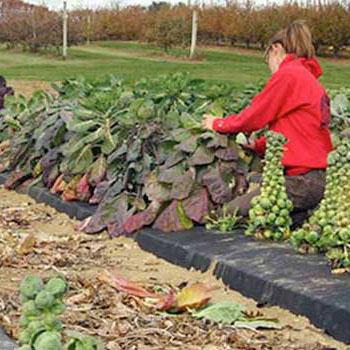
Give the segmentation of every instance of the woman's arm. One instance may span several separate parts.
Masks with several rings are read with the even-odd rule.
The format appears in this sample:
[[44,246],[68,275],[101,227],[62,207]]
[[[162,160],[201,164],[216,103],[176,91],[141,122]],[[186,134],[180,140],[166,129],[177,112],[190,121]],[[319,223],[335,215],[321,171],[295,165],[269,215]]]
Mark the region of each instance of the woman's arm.
[[289,95],[291,94],[290,79],[286,74],[280,74],[276,73],[269,81],[261,93],[258,94],[253,100],[250,106],[246,107],[242,112],[237,115],[232,115],[225,118],[216,118],[213,123],[213,130],[223,133],[252,132],[261,129],[277,118],[278,118]]

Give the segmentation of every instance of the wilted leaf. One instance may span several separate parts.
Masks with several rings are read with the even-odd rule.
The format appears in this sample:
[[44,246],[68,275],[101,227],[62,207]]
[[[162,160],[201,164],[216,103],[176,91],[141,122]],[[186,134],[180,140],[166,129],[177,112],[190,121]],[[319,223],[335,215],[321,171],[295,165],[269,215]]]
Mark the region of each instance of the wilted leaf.
[[191,132],[185,129],[178,128],[178,129],[173,130],[171,133],[172,138],[176,141],[179,142],[181,142],[185,140],[190,138],[192,136]]
[[215,153],[215,155],[216,157],[225,161],[234,161],[239,159],[238,149],[231,147],[228,148],[218,149]]
[[134,208],[131,208],[131,209],[125,212],[124,215],[119,215],[117,219],[115,219],[107,225],[107,229],[110,237],[118,237],[127,234],[127,233],[124,228],[124,223],[132,216],[134,212]]
[[118,203],[117,201],[115,208],[114,206],[114,211],[115,211],[111,219],[107,222],[107,226],[108,232],[111,237],[116,237],[122,235],[126,233],[124,228],[123,225],[129,217],[133,214],[134,210],[134,208],[128,210],[128,197],[126,194],[122,193],[118,198]]
[[195,174],[193,174],[193,171],[189,170],[186,173],[175,179],[175,180],[172,185],[172,189],[170,195],[172,199],[176,199],[180,200],[188,198],[192,190],[194,183]]
[[107,192],[109,187],[110,187],[110,182],[108,181],[102,181],[95,187],[93,195],[90,199],[89,202],[91,204],[98,204],[100,203]]
[[143,190],[145,195],[147,196],[150,201],[155,201],[161,203],[165,202],[170,200],[170,189],[169,189],[163,184],[161,184],[158,180],[156,172],[151,172],[153,173],[149,173],[145,180],[144,184],[144,188]]
[[190,156],[188,163],[193,166],[204,165],[210,164],[214,161],[215,155],[213,151],[202,145],[200,146],[199,146],[195,152],[191,158]]
[[57,149],[53,149],[48,152],[41,158],[40,163],[42,166],[43,170],[50,168],[51,168],[58,162],[59,156]]
[[74,201],[78,200],[77,190],[78,184],[81,178],[80,176],[76,176],[68,183],[63,192],[62,197],[64,201]]
[[197,148],[197,142],[200,136],[201,135],[192,135],[192,136],[187,139],[186,139],[183,141],[178,145],[174,148],[180,151],[182,151],[186,153],[194,153]]
[[32,233],[30,233],[22,239],[17,248],[17,252],[21,255],[25,255],[31,253],[36,243],[36,238],[34,234]]
[[126,195],[121,195],[114,197],[105,199],[103,202],[101,202],[95,213],[92,216],[88,223],[84,229],[84,232],[91,234],[100,232],[106,228],[108,224],[118,221],[121,215],[125,215],[127,206],[127,200]]
[[214,168],[207,172],[203,177],[203,183],[207,188],[210,195],[213,201],[218,204],[222,204],[230,201],[233,197],[232,189],[230,188],[228,183],[225,182],[218,168]]
[[227,301],[219,302],[208,306],[203,309],[198,311],[192,312],[192,316],[196,318],[202,319],[202,318],[219,323],[226,324],[230,325],[234,323],[242,317],[244,309],[242,305],[233,302]]
[[211,293],[215,288],[209,287],[202,283],[195,283],[194,285],[188,286],[184,288],[177,294],[176,299],[176,308],[180,311],[188,309],[198,309],[202,307],[208,303],[212,297]]
[[92,165],[89,171],[88,175],[88,179],[89,183],[92,187],[96,187],[104,178],[106,176],[107,166],[107,162],[104,156],[102,154]]
[[116,160],[123,155],[127,154],[128,150],[128,145],[125,143],[123,143],[119,148],[109,155],[107,160],[108,164],[110,164]]
[[193,223],[191,219],[187,216],[182,204],[182,201],[179,201],[177,207],[177,213],[182,227],[187,230],[191,229],[193,227]]
[[132,281],[131,281],[120,275],[106,271],[104,271],[98,278],[103,282],[109,285],[119,291],[131,295],[144,298],[158,298],[158,295],[156,293],[148,291],[142,286]]
[[126,233],[129,234],[133,233],[139,230],[144,227],[149,225],[153,223],[157,216],[160,208],[161,207],[160,203],[156,202],[152,202],[145,210],[136,214],[131,216],[124,222],[123,227]]
[[156,229],[158,229],[164,232],[173,232],[180,231],[185,229],[187,228],[183,224],[180,219],[178,205],[178,201],[174,200],[158,217],[155,222],[153,226]]
[[179,177],[183,175],[183,170],[181,164],[179,165],[180,164],[177,165],[167,169],[161,169],[159,174],[158,177],[159,182],[165,183],[168,184],[173,184]]
[[89,201],[90,196],[91,198],[91,193],[87,174],[85,174],[79,181],[76,188],[77,195],[77,199],[80,201],[85,202]]
[[43,183],[47,188],[51,188],[54,184],[59,175],[59,168],[57,164],[50,168],[45,168],[42,175],[42,179]]
[[188,198],[183,201],[183,207],[186,214],[190,219],[198,223],[203,223],[205,218],[208,214],[209,210],[209,200],[207,190],[203,188],[196,191]]
[[212,139],[207,143],[206,147],[211,148],[220,148],[218,147],[226,148],[228,145],[228,137],[225,135],[224,135],[217,133],[212,133],[210,138]]
[[170,310],[174,308],[176,304],[176,292],[172,290],[167,295],[159,297],[159,301],[156,306],[156,310],[157,309],[161,311],[165,311]]
[[67,185],[67,183],[63,180],[64,176],[62,173],[61,175],[57,177],[50,191],[51,193],[56,194],[62,193],[65,189]]
[[138,139],[133,142],[133,143],[129,148],[127,154],[127,162],[131,162],[136,160],[141,157],[142,153],[141,154],[142,147],[142,143],[140,139]]
[[183,153],[179,151],[179,152],[172,153],[166,161],[163,166],[165,169],[170,168],[179,163],[183,160],[185,159],[185,157]]

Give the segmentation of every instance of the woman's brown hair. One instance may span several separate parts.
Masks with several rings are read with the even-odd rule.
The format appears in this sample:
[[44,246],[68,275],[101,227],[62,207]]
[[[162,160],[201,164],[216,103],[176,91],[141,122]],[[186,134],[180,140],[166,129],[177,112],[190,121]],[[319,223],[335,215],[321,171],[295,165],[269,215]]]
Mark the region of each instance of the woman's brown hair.
[[287,54],[294,54],[298,57],[313,58],[315,55],[315,51],[314,46],[312,42],[312,37],[311,32],[309,28],[304,21],[299,20],[293,22],[286,28],[278,32],[270,39],[268,47],[265,53],[265,57],[267,55],[273,44],[281,43]]

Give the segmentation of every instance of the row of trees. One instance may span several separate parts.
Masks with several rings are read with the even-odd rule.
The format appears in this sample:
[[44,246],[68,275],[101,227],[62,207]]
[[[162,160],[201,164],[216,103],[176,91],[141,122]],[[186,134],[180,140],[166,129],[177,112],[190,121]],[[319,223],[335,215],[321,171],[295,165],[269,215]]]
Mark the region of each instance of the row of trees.
[[[227,1],[226,6],[208,6],[198,8],[199,16],[198,41],[203,44],[226,45],[244,45],[248,47],[255,46],[263,48],[271,35],[291,21],[297,19],[305,19],[312,28],[315,45],[318,51],[325,47],[331,48],[334,55],[339,55],[342,49],[349,45],[350,39],[350,7],[348,3],[317,3],[302,5],[295,3],[274,4],[262,6],[254,6],[251,1],[247,0],[244,4],[236,2]],[[71,11],[69,18],[69,41],[71,45],[90,40],[137,40],[155,43],[165,49],[175,45],[187,46],[190,40],[192,7],[182,4],[172,6],[164,2],[157,2],[148,7],[132,6],[121,8]],[[8,0],[0,2],[0,40],[11,45],[17,45],[34,50],[51,46],[59,47],[62,35],[61,14],[42,7],[27,5],[18,0]]]

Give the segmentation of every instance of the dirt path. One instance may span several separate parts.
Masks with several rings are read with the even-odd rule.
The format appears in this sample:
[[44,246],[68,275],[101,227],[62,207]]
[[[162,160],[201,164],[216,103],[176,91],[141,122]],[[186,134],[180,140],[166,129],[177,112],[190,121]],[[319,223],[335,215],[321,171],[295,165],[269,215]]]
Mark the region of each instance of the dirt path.
[[[346,346],[326,336],[310,324],[306,318],[299,317],[277,307],[258,308],[253,300],[248,299],[236,292],[229,290],[209,273],[190,271],[172,265],[141,250],[131,238],[123,238],[109,239],[105,233],[93,236],[76,233],[74,229],[75,221],[43,204],[37,204],[30,197],[0,189],[0,322],[11,336],[16,336],[18,331],[16,324],[19,314],[17,288],[19,282],[27,273],[38,273],[44,277],[58,272],[64,274],[70,282],[71,288],[67,300],[69,307],[64,317],[65,323],[71,328],[101,336],[107,345],[107,349],[115,350],[122,349],[204,349],[208,350],[241,349],[249,350],[280,349],[328,350],[333,349],[345,350]],[[214,293],[213,301],[229,300],[243,304],[249,312],[260,313],[269,318],[278,318],[283,326],[282,330],[258,331],[236,330],[232,327],[222,327],[191,319],[188,315],[175,317],[157,313],[138,299],[117,292],[113,289],[100,283],[99,276],[106,269],[149,287],[165,290],[171,286],[175,287],[186,283],[203,282],[211,286],[219,287]],[[23,240],[30,235],[32,240]]]

